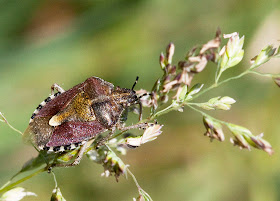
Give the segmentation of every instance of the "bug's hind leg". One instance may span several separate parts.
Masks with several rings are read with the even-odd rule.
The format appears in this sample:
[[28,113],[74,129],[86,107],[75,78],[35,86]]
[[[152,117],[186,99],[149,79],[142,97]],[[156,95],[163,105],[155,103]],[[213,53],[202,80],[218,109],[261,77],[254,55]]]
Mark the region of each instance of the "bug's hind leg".
[[94,140],[95,139],[91,140],[82,145],[81,146],[76,157],[72,163],[67,163],[51,164],[48,168],[48,172],[51,172],[52,168],[57,167],[70,167],[75,166],[79,164],[84,154],[87,149],[92,143]]
[[[34,111],[30,119],[29,123],[32,123],[35,117],[44,106],[53,99],[62,93],[66,91],[61,87],[58,84],[54,83],[51,87],[51,95],[47,97],[44,101],[42,101]],[[56,93],[54,93],[54,89],[55,90],[59,91]]]
[[54,83],[51,87],[51,94],[54,95],[54,90],[56,90],[61,93],[65,92],[65,90],[60,86],[56,83]]
[[52,168],[57,167],[72,167],[78,165],[80,162],[87,147],[85,144],[83,145],[82,145],[76,157],[72,163],[66,163],[52,164],[47,168],[49,173],[51,172]]

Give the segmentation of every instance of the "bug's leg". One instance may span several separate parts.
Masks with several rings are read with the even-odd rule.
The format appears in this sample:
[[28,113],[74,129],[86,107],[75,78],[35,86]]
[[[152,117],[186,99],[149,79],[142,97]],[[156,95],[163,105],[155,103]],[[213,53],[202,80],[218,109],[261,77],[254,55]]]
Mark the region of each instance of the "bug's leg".
[[95,140],[93,139],[82,145],[81,146],[77,155],[75,159],[72,163],[64,164],[63,163],[57,164],[53,164],[49,166],[51,167],[48,167],[48,172],[50,172],[52,168],[57,167],[70,167],[75,166],[79,164],[83,156],[83,155],[87,149],[92,143]]
[[[53,99],[57,96],[66,91],[61,87],[58,84],[54,83],[51,87],[51,95],[44,100],[45,101],[42,101],[34,111],[30,119],[29,123],[32,123],[33,122],[35,117],[44,106]],[[54,93],[54,89],[55,90],[59,91],[56,93]]]
[[82,145],[79,151],[77,156],[73,162],[68,165],[71,166],[75,166],[79,164],[82,158],[84,153],[86,150],[88,146],[87,147],[87,143],[83,145]]
[[129,110],[127,107],[122,113],[122,114],[119,121],[121,125],[124,125],[127,120]]
[[54,95],[54,90],[56,90],[61,93],[65,92],[65,90],[56,83],[54,83],[51,87],[51,94]]
[[48,166],[48,172],[50,172],[52,168],[57,167],[70,167],[75,166],[79,164],[85,151],[87,147],[85,144],[83,145],[82,145],[78,153],[78,154],[75,159],[72,163],[65,164],[63,163],[55,164],[51,164],[49,168]]
[[116,126],[117,127],[113,127],[109,134],[98,141],[97,146],[98,147],[103,145],[112,137],[115,132],[116,128],[121,131],[126,131],[132,129],[146,129],[148,127],[148,123],[142,123],[129,126],[125,127],[123,125],[120,121]]
[[111,131],[110,130],[109,134],[99,140],[97,144],[97,147],[99,147],[103,145],[112,137],[115,132],[115,128],[113,127]]
[[121,125],[117,125],[117,128],[122,131],[130,130],[131,129],[144,129],[148,127],[148,124],[146,123],[139,123],[141,124],[130,125],[132,126],[122,127]]

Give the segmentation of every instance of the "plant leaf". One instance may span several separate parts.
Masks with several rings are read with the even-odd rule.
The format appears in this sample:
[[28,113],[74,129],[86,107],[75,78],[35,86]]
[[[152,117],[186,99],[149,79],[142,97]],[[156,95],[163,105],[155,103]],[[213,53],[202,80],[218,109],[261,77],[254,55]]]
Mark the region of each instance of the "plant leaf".
[[189,96],[193,96],[193,95],[198,93],[202,88],[204,85],[205,84],[198,83],[194,85],[190,90],[187,95]]

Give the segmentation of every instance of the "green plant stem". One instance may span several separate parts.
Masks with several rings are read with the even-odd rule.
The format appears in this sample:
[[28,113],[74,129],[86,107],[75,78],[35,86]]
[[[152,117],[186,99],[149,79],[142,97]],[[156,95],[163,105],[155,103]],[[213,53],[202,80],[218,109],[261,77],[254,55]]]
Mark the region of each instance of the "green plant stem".
[[204,116],[208,117],[215,120],[216,121],[217,121],[225,125],[228,125],[229,123],[215,118],[200,110],[194,107],[189,104],[186,104],[188,107],[195,111],[200,113]]
[[[221,71],[220,67],[221,63],[221,59],[219,59],[217,65],[217,69],[215,75],[215,84],[219,82],[218,81],[221,75],[221,72],[220,69]],[[220,52],[220,51],[221,50],[217,51]]]
[[263,73],[256,71],[250,70],[249,73],[255,74],[260,76],[269,77],[273,78],[280,77],[280,74],[273,74],[267,73]]
[[126,170],[130,175],[133,179],[134,182],[138,189],[141,188],[140,185],[139,185],[137,180],[133,173],[129,170],[129,168],[126,169]]
[[136,186],[137,186],[139,194],[141,194],[141,196],[144,192],[144,196],[145,196],[150,200],[148,201],[152,201],[152,199],[149,195],[149,194],[144,191],[139,184],[136,178],[132,172],[127,168],[126,169],[127,171],[133,179]]
[[41,168],[43,169],[40,169],[33,173],[15,182],[11,183],[10,182],[9,180],[5,185],[1,187],[0,192],[1,193],[3,193],[9,190],[15,186],[33,177],[42,172],[46,171],[46,168]]
[[[222,73],[222,71],[218,70],[217,71],[219,74],[216,73],[215,78],[215,86],[217,84],[219,80]],[[217,69],[220,69],[220,66],[218,65]]]
[[55,184],[55,188],[59,187],[58,186],[56,177],[54,172],[52,171],[50,172],[52,173],[54,180]]
[[188,100],[192,100],[207,92],[212,89],[217,87],[227,82],[232,80],[241,78],[242,77],[250,72],[249,68],[248,70],[247,70],[240,74],[234,77],[231,77],[218,83],[215,83],[213,84],[209,87],[203,90],[199,93],[195,95],[190,99]]
[[125,131],[120,131],[122,132],[115,134],[117,135],[114,135],[108,139],[108,141],[117,137],[118,137],[127,131],[128,130],[123,130]]
[[215,86],[217,84],[221,75],[221,73],[219,73],[215,80]]
[[261,76],[274,78],[275,77],[280,77],[280,74],[276,74],[264,73],[258,72],[251,69],[247,69],[247,70],[240,74],[234,77],[231,77],[218,83],[215,83],[213,84],[209,87],[204,90],[203,90],[199,93],[193,96],[190,100],[192,100],[196,98],[210,90],[219,86],[229,81],[241,78],[242,77],[247,74],[255,74]]
[[160,116],[169,112],[173,110],[175,110],[182,106],[183,105],[181,105],[174,101],[174,102],[167,107],[162,110],[159,111],[150,117],[149,120],[153,120]]
[[2,119],[0,119],[0,121],[5,123],[12,129],[22,135],[23,135],[23,133],[17,129],[12,126],[7,120],[1,112],[0,113],[0,117],[1,115]]

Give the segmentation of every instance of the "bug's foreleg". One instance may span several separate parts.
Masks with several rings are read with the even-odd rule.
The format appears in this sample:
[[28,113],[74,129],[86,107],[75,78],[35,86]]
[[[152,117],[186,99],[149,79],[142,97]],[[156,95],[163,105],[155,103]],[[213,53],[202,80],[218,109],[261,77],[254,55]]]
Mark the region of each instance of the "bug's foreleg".
[[144,129],[148,127],[148,124],[146,123],[140,123],[136,124],[129,126],[124,127],[120,125],[117,126],[118,129],[122,131],[124,131],[132,129]]
[[61,93],[65,92],[65,90],[60,86],[56,83],[54,83],[51,87],[51,94],[54,95],[54,90],[56,90]]

